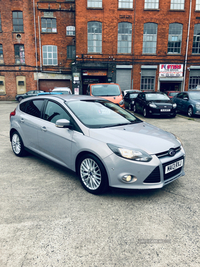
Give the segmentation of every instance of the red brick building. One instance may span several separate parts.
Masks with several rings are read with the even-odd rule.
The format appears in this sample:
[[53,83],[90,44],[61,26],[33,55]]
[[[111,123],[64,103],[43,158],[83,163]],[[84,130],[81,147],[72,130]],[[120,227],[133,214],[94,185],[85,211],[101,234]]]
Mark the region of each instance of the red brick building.
[[35,0],[13,0],[11,1],[0,1],[0,100],[5,100],[14,99],[16,94],[24,93],[31,90],[41,89],[47,91],[51,90],[56,86],[67,86],[72,88],[71,62],[75,59],[75,7],[74,0],[61,0],[57,1]]
[[177,90],[181,91],[200,88],[200,0],[75,0],[13,0],[11,1],[0,1],[0,100],[14,99],[16,94],[32,90],[41,89],[47,91],[52,89],[56,86],[69,86],[75,93],[86,94],[87,83],[98,82],[118,82],[124,90],[129,88],[145,90]]
[[112,0],[108,1],[102,0],[76,0],[76,54],[75,71],[80,80],[79,91],[85,93],[87,84],[93,82],[118,82],[124,90],[129,88],[146,90],[150,89],[163,91],[168,90],[186,90],[200,87],[200,0]]

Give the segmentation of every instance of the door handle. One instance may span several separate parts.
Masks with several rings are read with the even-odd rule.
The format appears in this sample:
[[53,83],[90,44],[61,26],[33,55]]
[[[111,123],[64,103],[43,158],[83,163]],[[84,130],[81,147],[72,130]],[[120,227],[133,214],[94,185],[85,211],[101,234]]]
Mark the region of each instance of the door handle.
[[21,123],[24,123],[24,119],[22,117],[20,120]]
[[41,126],[41,130],[45,132],[47,131],[47,129],[44,125],[42,128]]

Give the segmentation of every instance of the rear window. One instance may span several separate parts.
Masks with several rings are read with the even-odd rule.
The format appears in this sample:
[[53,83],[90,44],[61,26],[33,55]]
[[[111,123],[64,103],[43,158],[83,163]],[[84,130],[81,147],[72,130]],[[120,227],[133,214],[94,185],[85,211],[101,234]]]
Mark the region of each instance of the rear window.
[[33,100],[24,102],[20,104],[20,110],[28,114],[39,118],[41,117],[43,102],[42,98],[41,100]]
[[92,85],[92,95],[95,96],[119,96],[121,93],[119,86],[116,84],[99,84],[95,85]]

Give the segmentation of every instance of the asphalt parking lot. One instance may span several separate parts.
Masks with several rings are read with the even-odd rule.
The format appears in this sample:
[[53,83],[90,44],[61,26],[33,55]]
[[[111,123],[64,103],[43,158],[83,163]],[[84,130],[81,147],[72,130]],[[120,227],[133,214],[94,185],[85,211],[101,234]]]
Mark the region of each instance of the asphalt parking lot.
[[194,118],[190,119],[179,114],[176,118],[149,118],[145,121],[175,134],[181,139],[186,152],[185,175],[172,183],[159,190],[136,190],[130,191],[112,190],[101,196],[95,196],[88,193],[82,188],[77,176],[72,172],[33,155],[23,158],[16,157],[12,152],[9,139],[9,114],[17,106],[16,102],[6,102],[0,101],[0,267],[30,267],[35,266],[44,267],[103,267],[123,266],[144,267],[172,267],[176,266],[199,267],[200,263],[200,163],[200,118]]

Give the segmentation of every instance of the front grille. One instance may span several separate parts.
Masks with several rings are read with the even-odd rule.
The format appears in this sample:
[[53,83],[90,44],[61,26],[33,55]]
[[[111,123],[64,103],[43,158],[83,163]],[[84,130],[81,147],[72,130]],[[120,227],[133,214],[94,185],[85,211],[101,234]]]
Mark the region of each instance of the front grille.
[[144,183],[159,183],[160,181],[160,173],[159,166],[155,168],[152,172],[144,181]]
[[[168,151],[166,151],[162,152],[155,155],[159,158],[167,156],[169,156]],[[180,151],[181,149],[180,145],[179,147],[175,148],[175,151],[176,153]]]
[[165,167],[169,165],[174,163],[175,162],[179,161],[180,160],[185,158],[183,156],[179,158],[172,161],[168,162],[164,164],[163,163],[163,168],[164,180],[167,180],[177,175],[181,172],[182,167],[179,168],[169,173],[165,174]]

